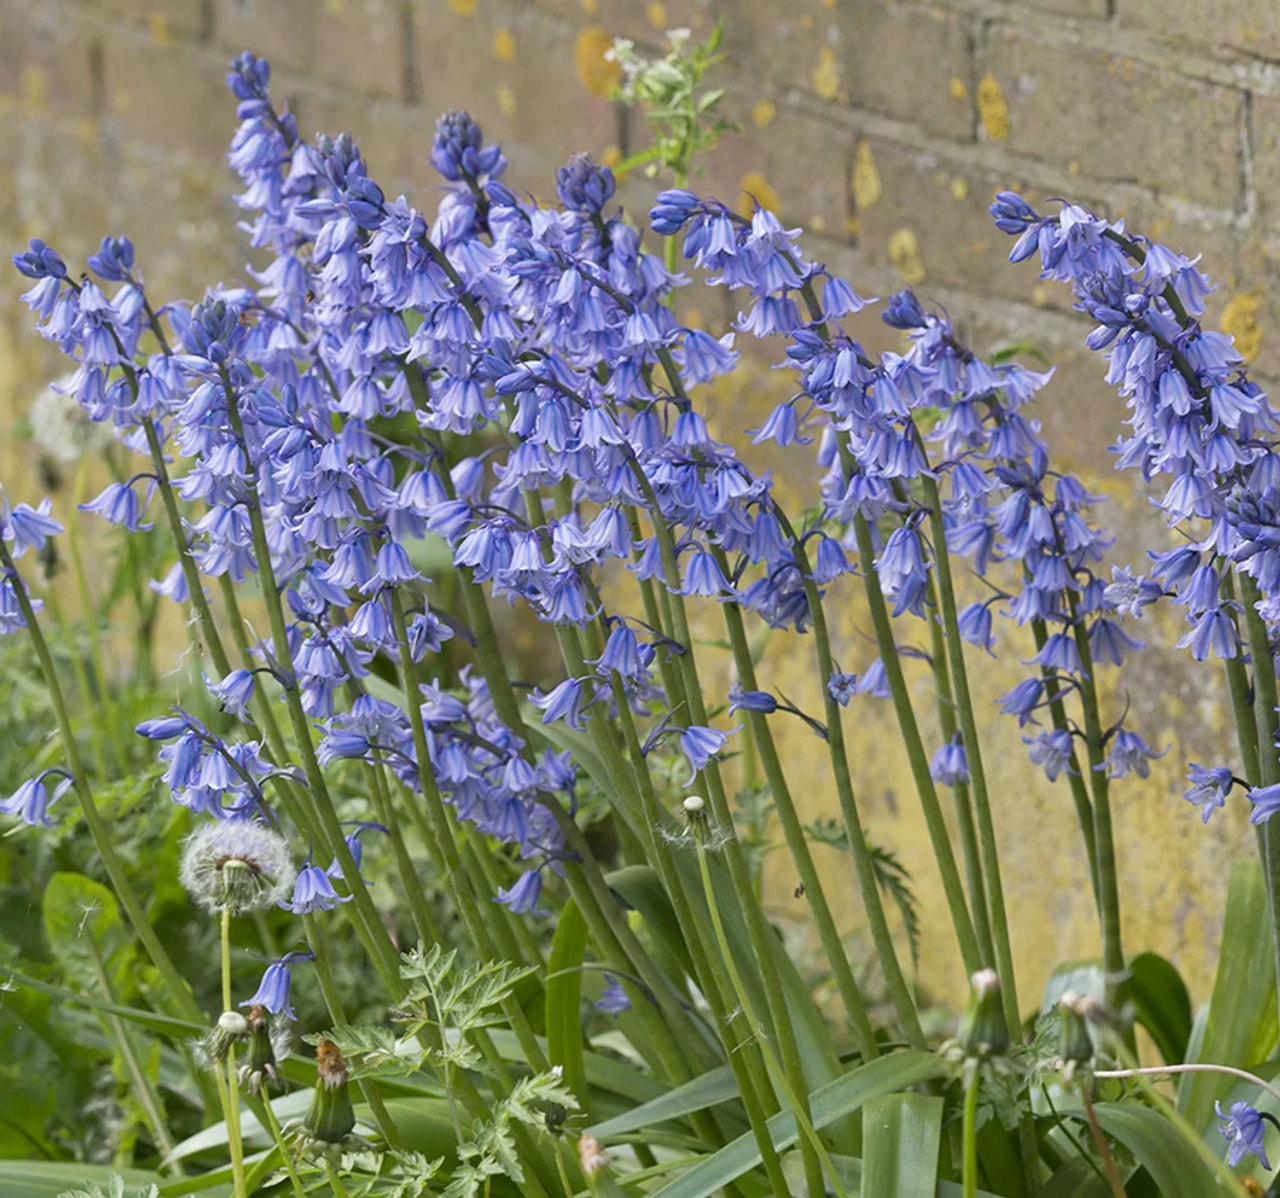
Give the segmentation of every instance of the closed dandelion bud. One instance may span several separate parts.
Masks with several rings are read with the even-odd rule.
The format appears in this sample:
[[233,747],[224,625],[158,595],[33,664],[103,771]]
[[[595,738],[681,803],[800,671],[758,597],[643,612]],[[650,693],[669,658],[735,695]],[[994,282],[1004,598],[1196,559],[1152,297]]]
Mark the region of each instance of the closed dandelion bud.
[[229,1050],[249,1037],[249,1025],[243,1015],[234,1011],[224,1011],[219,1017],[216,1023],[203,1042],[204,1050],[209,1059],[220,1064],[226,1060]]
[[280,1081],[274,1043],[266,1009],[260,1005],[254,1005],[250,1010],[247,1020],[249,1039],[246,1059],[240,1070],[240,1080],[255,1095]]
[[321,1039],[317,1047],[317,1083],[310,1106],[304,1119],[304,1127],[313,1139],[330,1144],[339,1143],[351,1133],[355,1125],[355,1116],[348,1089],[348,1074],[345,1062],[338,1047],[327,1039]]
[[971,990],[969,1004],[958,1028],[957,1041],[968,1057],[982,1058],[1005,1055],[1010,1043],[1009,1031],[1001,1003],[1000,982],[995,970],[985,969],[977,972],[970,978]]
[[1068,989],[1059,999],[1060,1019],[1059,1055],[1063,1061],[1069,1064],[1078,1064],[1090,1061],[1094,1055],[1094,1048],[1085,1020],[1087,999]]

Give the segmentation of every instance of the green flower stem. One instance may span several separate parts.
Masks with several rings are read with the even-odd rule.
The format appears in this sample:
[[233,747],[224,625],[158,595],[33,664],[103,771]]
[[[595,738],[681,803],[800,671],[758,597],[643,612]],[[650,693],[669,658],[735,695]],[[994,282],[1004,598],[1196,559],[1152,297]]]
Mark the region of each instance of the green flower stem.
[[[896,645],[889,610],[884,598],[875,564],[875,555],[870,526],[865,517],[859,514],[853,521],[864,588],[896,716],[925,819],[965,970],[970,975],[984,965],[945,820],[929,768],[930,764],[920,733]],[[953,669],[952,674],[958,692],[960,683]],[[972,752],[966,740],[966,752],[971,758]]]
[[1068,612],[1073,622],[1073,633],[1081,665],[1080,680],[1080,696],[1086,735],[1087,756],[1093,800],[1094,827],[1097,859],[1098,899],[1102,929],[1104,971],[1106,975],[1106,1002],[1117,1008],[1123,1000],[1123,979],[1125,960],[1122,944],[1117,870],[1109,795],[1109,781],[1104,764],[1106,753],[1089,639],[1083,623],[1078,620],[1075,594],[1067,591]]
[[[964,644],[961,634],[942,505],[934,475],[925,472],[921,480],[932,533],[938,592],[962,741],[966,749],[988,904],[1005,1016],[1011,1033],[1017,1036],[1021,1027],[1012,945],[1000,869],[998,846],[973,701],[968,681]],[[1029,1193],[1040,1188],[1040,1171],[1036,1133],[1030,1111],[1023,1111],[1018,1122],[1018,1145],[1022,1168]]]
[[[789,850],[795,864],[834,978],[853,1029],[855,1039],[864,1059],[875,1059],[879,1053],[864,999],[855,979],[829,905],[765,715],[749,711],[748,716],[760,761],[765,773]],[[728,635],[741,685],[746,690],[758,690],[753,659],[744,624],[741,607],[734,602],[721,605]],[[722,550],[717,547],[714,552],[721,570],[728,576],[728,563]]]
[[[774,1036],[790,1088],[799,1096],[796,1119],[808,1118],[807,1087],[779,976],[771,961],[773,935],[755,898],[750,873],[734,828],[726,791],[718,763],[713,757],[702,771],[713,816],[729,837],[724,849],[731,883],[747,924],[748,936],[765,992],[767,1020],[760,1020],[766,1034]],[[680,659],[690,723],[706,726],[707,716],[691,633],[681,596],[675,593],[681,586],[673,536],[660,515],[661,507],[644,472],[633,462],[633,471],[646,495],[658,541],[671,605],[673,638],[686,647]],[[821,1169],[811,1146],[802,1141],[801,1151],[810,1185]]]
[[[1100,914],[1100,885],[1097,866],[1097,856],[1093,809],[1084,773],[1081,767],[1073,738],[1071,754],[1068,765],[1067,775],[1085,849],[1093,894]],[[1041,673],[1053,726],[1056,731],[1070,731],[1059,683],[1052,669],[1042,666]],[[1037,654],[1043,649],[1049,634],[1042,618],[1032,620],[1032,628]]]
[[412,920],[419,939],[426,945],[441,942],[441,936],[418,875],[418,870],[409,854],[392,804],[384,766],[375,763],[368,768],[373,780],[372,794],[374,810],[379,820],[386,828],[400,882],[407,896]]
[[78,505],[84,500],[87,485],[89,456],[82,453],[77,468],[73,490],[73,505],[66,522],[66,543],[91,649],[91,658],[99,694],[105,696],[107,691],[107,675],[103,650],[98,627],[98,614],[89,585],[80,549],[80,537],[81,513]]
[[[169,475],[162,444],[154,422],[148,417],[141,422],[150,452],[158,489],[175,545],[191,605],[195,609],[203,638],[204,648],[211,658],[220,675],[225,677],[231,670],[231,665],[204,590],[202,581],[189,549],[187,536]],[[131,368],[125,368],[135,399],[137,392],[136,375]]]
[[[542,955],[523,917],[513,915],[502,904],[495,904],[489,923],[496,947],[502,956],[512,961],[534,965],[541,965]],[[459,850],[464,866],[473,878],[483,879],[485,890],[495,894],[504,881],[491,853],[485,851],[488,847],[479,835],[459,827]]]
[[774,509],[783,530],[793,548],[793,555],[802,577],[813,625],[813,635],[828,735],[828,752],[862,901],[871,931],[873,943],[893,1004],[906,1039],[914,1047],[926,1047],[914,997],[903,972],[889,926],[856,800],[843,728],[843,710],[831,693],[828,683],[834,671],[830,634],[821,594],[812,579],[812,570],[807,553],[782,510]]
[[976,1198],[978,1177],[976,1121],[978,1090],[979,1092],[978,1073],[976,1067],[971,1073],[966,1083],[962,1119],[962,1176],[963,1198]]
[[66,761],[81,810],[112,886],[131,925],[164,982],[176,1013],[191,1021],[203,1024],[204,1018],[189,988],[157,936],[114,848],[109,830],[96,805],[78,749],[64,697],[49,649],[24,584],[19,576],[8,547],[0,540],[0,566],[15,576],[13,590],[38,659],[53,710]]
[[365,930],[363,940],[375,969],[390,995],[399,994],[398,957],[348,846],[315,751],[310,724],[298,690],[283,608],[275,577],[258,492],[258,475],[247,448],[235,389],[224,367],[220,374],[232,429],[245,457],[249,492],[246,505],[250,520],[254,551],[272,638],[272,651],[283,672],[281,683],[295,741],[303,765],[313,805],[331,852],[335,855]]
[[[1242,652],[1224,662],[1241,760],[1242,775],[1252,788],[1260,785],[1258,727],[1253,709],[1253,699],[1249,678]],[[1235,601],[1234,575],[1228,570],[1223,579],[1223,590],[1228,601]],[[1264,835],[1259,828],[1259,838]]]
[[[330,848],[325,832],[312,817],[311,806],[303,789],[291,779],[280,779],[285,809],[293,822],[312,842],[323,848]],[[227,573],[217,579],[231,635],[243,666],[251,670],[259,664],[254,657],[232,579]],[[253,701],[254,722],[261,728],[272,758],[278,764],[282,766],[293,759],[282,733],[269,697],[261,686],[255,686]],[[353,924],[358,918],[359,912],[352,912]]]
[[[63,610],[59,597],[59,589],[54,577],[46,577],[46,603],[54,624],[67,650],[75,683],[75,691],[79,694],[85,710],[92,711],[99,700],[95,696],[95,689],[91,684],[84,660],[77,647],[73,630]],[[91,738],[91,749],[97,776],[105,780],[108,776],[103,741],[112,740],[118,765],[121,750],[114,737],[99,735]],[[98,692],[105,698],[105,689]],[[92,620],[92,612],[86,618]]]
[[[1277,688],[1274,659],[1266,624],[1256,607],[1261,598],[1254,579],[1238,570],[1249,641],[1253,662],[1254,706],[1257,734],[1258,780],[1264,788],[1280,782],[1280,758],[1277,754]],[[1277,983],[1280,987],[1280,821],[1273,818],[1262,824],[1263,857],[1270,901],[1273,945],[1277,963]]]
[[[326,1009],[334,1027],[346,1026],[348,1022],[341,996],[329,965],[329,949],[323,925],[316,913],[307,913],[302,916],[307,942],[314,959],[312,963]],[[362,1078],[357,1081],[363,1098],[369,1106],[375,1123],[386,1144],[391,1148],[402,1147],[399,1132],[373,1082]]]
[[[769,1038],[757,1017],[745,989],[726,936],[707,859],[705,813],[700,813],[693,821],[699,867],[703,888],[720,954],[725,963],[741,1010],[764,1057],[775,1084],[784,1094],[801,1131],[802,1142],[809,1145],[811,1152],[828,1175],[838,1198],[849,1198],[841,1179],[811,1121],[807,1095],[796,1091],[790,1081],[789,1076],[774,1052]],[[814,1177],[806,1168],[806,1181],[811,1198],[821,1198],[827,1191],[820,1172]]]
[[[652,578],[637,580],[647,623],[659,634],[670,637],[669,618],[665,619]],[[656,653],[656,660],[669,710],[675,710],[684,701],[683,684],[678,671],[665,651]],[[628,523],[634,543],[640,543],[644,538],[638,514],[634,507],[627,507]],[[639,551],[635,551],[635,559],[639,559]]]
[[945,520],[935,478],[924,473],[922,482],[933,538],[938,591],[961,734],[968,762],[985,881],[989,898],[991,923],[1006,1017],[1012,1031],[1021,1026],[1017,997],[1013,957],[993,819],[975,713],[968,678],[946,538]]
[[[952,786],[957,825],[968,884],[971,915],[979,948],[984,960],[993,961],[995,957],[989,917],[988,903],[969,787],[966,783]],[[936,704],[940,729],[944,741],[949,742],[955,738],[958,728],[944,633],[938,620],[930,618],[931,664],[935,681]],[[934,611],[938,610],[935,581],[929,578],[929,601]]]
[[[428,741],[420,705],[412,700],[411,692],[414,669],[403,608],[398,592],[392,588],[389,594],[393,623],[399,647],[400,667],[415,749],[422,800],[429,820],[431,843],[438,865],[469,935],[482,955],[490,959],[496,958],[496,952],[486,919],[482,913],[459,854],[452,826],[432,770]],[[502,1009],[518,1039],[532,1069],[540,1071],[547,1069],[546,1059],[525,1013],[518,1003],[509,997],[502,1003]]]
[[[766,1124],[769,1113],[761,1104],[761,1094],[772,1096],[761,1054],[750,1045],[727,1042],[733,991],[718,951],[709,950],[714,937],[707,918],[694,902],[672,857],[670,818],[659,802],[620,675],[611,671],[611,688],[629,755],[634,762],[648,826],[653,830],[653,858],[689,951],[697,985],[707,1001],[723,1041],[724,1049],[767,1171],[772,1179],[778,1162]],[[723,1140],[712,1123],[716,1143]]]
[[348,1193],[340,1179],[339,1171],[327,1156],[325,1162],[326,1173],[333,1193],[333,1198],[350,1198]]
[[[247,1198],[238,1081],[234,1043],[228,1043],[226,1050],[225,1066],[227,1090],[227,1117],[228,1145],[232,1167],[235,1198]],[[220,913],[220,947],[222,1002],[222,1012],[233,1012],[230,942],[231,907],[224,904]]]
[[289,1179],[294,1198],[306,1198],[306,1193],[295,1166],[292,1153],[284,1137],[282,1129],[271,1105],[269,1094],[261,1097],[246,1097],[246,1102],[260,1122],[268,1131],[280,1155]]

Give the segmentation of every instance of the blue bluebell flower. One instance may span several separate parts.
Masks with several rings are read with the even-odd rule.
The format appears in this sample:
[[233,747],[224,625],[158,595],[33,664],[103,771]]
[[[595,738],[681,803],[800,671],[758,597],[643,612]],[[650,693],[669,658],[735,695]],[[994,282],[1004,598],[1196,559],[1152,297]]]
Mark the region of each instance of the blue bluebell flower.
[[269,963],[260,981],[259,987],[252,997],[239,1005],[243,1007],[261,1006],[274,1015],[280,1015],[291,1022],[297,1019],[290,1002],[291,966],[299,962],[314,959],[314,953],[307,951],[293,951],[278,959]]
[[[17,816],[24,824],[34,827],[52,827],[54,822],[48,817],[48,808],[63,795],[73,782],[62,770],[44,772],[35,778],[24,781],[11,796],[0,801],[0,813]],[[59,774],[59,780],[51,793],[45,782],[50,773]]]
[[572,729],[582,731],[588,718],[585,712],[593,700],[593,696],[588,696],[582,680],[569,678],[544,695],[535,689],[530,696],[530,702],[543,711],[542,723],[547,724],[562,720]]
[[604,975],[605,984],[601,996],[594,1004],[595,1009],[602,1013],[615,1017],[631,1008],[631,1003],[619,979],[606,971]]
[[0,511],[0,526],[3,530],[3,538],[12,545],[10,552],[15,559],[20,557],[30,548],[40,551],[48,539],[63,532],[63,526],[50,515],[51,501],[46,497],[36,509],[23,502],[10,509],[6,498]]
[[1071,733],[1067,731],[1054,729],[1042,732],[1033,737],[1023,737],[1024,743],[1028,745],[1028,754],[1033,764],[1043,768],[1049,780],[1055,782],[1063,771],[1072,772],[1070,765],[1073,748]]
[[352,896],[338,896],[327,873],[309,860],[298,872],[291,898],[281,905],[297,914],[309,914],[316,911],[332,909],[340,903],[350,901]]
[[1234,777],[1230,769],[1223,767],[1207,767],[1191,762],[1187,779],[1190,784],[1184,795],[1184,799],[1202,808],[1202,822],[1207,823],[1215,810],[1222,808],[1234,785]]
[[1255,825],[1263,824],[1280,810],[1280,784],[1273,784],[1268,786],[1251,788],[1248,792],[1247,796],[1253,807],[1250,817],[1250,822]]
[[691,774],[685,785],[692,781],[699,771],[703,770],[723,748],[732,733],[738,731],[736,727],[728,732],[706,726],[691,725],[680,732],[680,746],[691,768]]
[[1264,1169],[1270,1170],[1271,1166],[1266,1153],[1265,1140],[1266,1123],[1256,1108],[1245,1102],[1232,1103],[1229,1114],[1223,1111],[1220,1102],[1215,1101],[1215,1110],[1221,1121],[1218,1131],[1229,1141],[1228,1164],[1232,1169],[1239,1165],[1248,1154],[1256,1155]]
[[206,676],[205,680],[207,689],[218,700],[222,710],[243,719],[255,694],[255,676],[252,671],[242,668],[237,668],[228,673],[224,678],[217,682],[210,682]]
[[954,787],[968,784],[970,779],[967,757],[960,735],[958,734],[951,740],[940,747],[935,754],[930,765],[930,776],[940,784]]
[[770,693],[758,690],[746,691],[736,685],[730,688],[729,699],[729,713],[733,714],[741,710],[763,714],[771,714],[779,709],[778,700]]
[[1158,752],[1147,745],[1138,733],[1123,729],[1116,733],[1110,752],[1104,762],[1095,768],[1104,769],[1110,778],[1121,778],[1132,772],[1144,780],[1150,775],[1150,761],[1163,757],[1169,749]]
[[510,888],[499,887],[495,900],[504,905],[515,914],[532,914],[540,917],[548,915],[549,911],[538,907],[543,884],[542,869],[525,870]]

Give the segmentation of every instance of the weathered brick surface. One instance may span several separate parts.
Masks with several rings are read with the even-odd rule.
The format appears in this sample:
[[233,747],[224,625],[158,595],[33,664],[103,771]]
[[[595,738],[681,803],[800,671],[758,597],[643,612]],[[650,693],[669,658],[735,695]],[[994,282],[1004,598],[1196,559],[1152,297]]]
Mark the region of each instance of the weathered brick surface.
[[1136,182],[1176,197],[1231,210],[1243,201],[1239,137],[1244,95],[1236,90],[1178,76],[1163,66],[1111,54],[1087,55],[1071,44],[1051,45],[1027,37],[1021,26],[999,25],[990,30],[986,51],[986,70],[999,85],[1008,107],[1008,147],[1032,156],[1074,162],[1082,174],[1103,180]]
[[[852,278],[863,293],[884,295],[907,282],[948,311],[978,350],[1030,339],[1058,368],[1053,384],[1033,409],[1062,464],[1107,495],[1118,560],[1135,560],[1163,534],[1133,476],[1115,473],[1107,448],[1120,431],[1124,403],[1104,384],[1105,361],[1081,348],[1087,329],[1063,287],[1038,280],[1035,264],[1007,265],[1008,239],[992,230],[986,209],[993,191],[1012,186],[1043,206],[1066,194],[1202,259],[1219,285],[1206,320],[1236,333],[1264,382],[1280,377],[1280,9],[1265,0],[0,0],[0,231],[6,244],[45,235],[77,268],[104,232],[130,232],[155,295],[197,296],[208,283],[240,279],[248,250],[237,234],[225,148],[236,118],[222,80],[227,58],[246,47],[269,57],[303,133],[354,131],[383,186],[433,213],[437,196],[428,154],[436,115],[466,106],[506,148],[512,186],[549,199],[556,165],[578,148],[614,159],[643,144],[644,129],[609,98],[616,71],[602,57],[615,34],[632,38],[643,53],[662,49],[664,28],[687,24],[698,36],[725,19],[724,108],[743,128],[706,159],[695,184],[737,205],[745,188],[809,231],[809,255]],[[1150,739],[1176,745],[1145,786],[1126,789],[1118,852],[1126,864],[1127,940],[1175,955],[1202,993],[1220,902],[1221,860],[1247,843],[1242,829],[1188,820],[1150,844],[1149,828],[1167,827],[1185,759],[1219,760],[1229,748],[1221,704],[1171,650],[1144,655],[1132,683]],[[1013,850],[1025,847],[1029,828],[1055,852],[1014,852],[1007,859],[1021,974],[1036,981],[1053,957],[1096,952],[1079,862],[1055,848],[1076,841],[1069,804],[1013,751],[989,761],[999,835]],[[902,789],[890,714],[883,706],[858,713],[857,778],[880,839],[903,853],[927,912],[941,912],[918,818]],[[35,335],[12,283],[0,292],[0,411],[13,418],[65,363]],[[755,422],[792,386],[789,375],[766,367],[782,346],[770,344],[736,387],[699,393],[726,437]],[[803,700],[815,697],[812,662],[781,639],[769,655],[780,686]],[[722,329],[742,298],[717,287],[682,297],[680,312]],[[815,474],[802,452],[771,463],[763,449],[752,461],[775,468],[783,493],[811,501]],[[31,498],[28,456],[8,437],[0,439],[0,475],[14,497]],[[849,611],[831,631],[852,669],[866,665],[865,613]],[[871,308],[847,325],[873,353],[902,345]],[[641,221],[657,183],[636,173],[620,182],[619,200]],[[984,710],[1014,679],[994,668],[974,676]],[[817,771],[803,779],[815,817],[831,813],[828,781]],[[958,980],[935,973],[924,980],[939,993],[954,993]],[[1057,895],[1045,935],[1043,896],[1046,878]],[[1173,895],[1185,916],[1171,929],[1167,912]],[[1177,639],[1174,627],[1148,639]]]
[[208,35],[214,18],[214,0],[91,0],[91,7],[105,15],[145,27],[157,42],[164,44],[173,36],[204,37]]
[[1280,60],[1280,6],[1257,0],[1117,0],[1117,17],[1122,25],[1140,28],[1202,45],[1207,44],[1232,48],[1253,56]]
[[300,73],[351,92],[401,97],[404,75],[403,7],[401,0],[217,0],[215,26],[217,43],[231,54],[248,47],[271,61],[276,68]]
[[[962,141],[972,136],[974,86],[972,51],[974,31],[968,18],[941,8],[871,0],[842,3],[837,9],[840,38],[839,52],[849,103],[918,123],[922,128]],[[903,66],[912,63],[909,85],[904,78]]]
[[0,113],[20,113],[28,118],[51,115],[84,118],[92,116],[91,82],[88,67],[88,38],[77,4],[64,0],[52,0],[38,7],[25,0],[0,0]]

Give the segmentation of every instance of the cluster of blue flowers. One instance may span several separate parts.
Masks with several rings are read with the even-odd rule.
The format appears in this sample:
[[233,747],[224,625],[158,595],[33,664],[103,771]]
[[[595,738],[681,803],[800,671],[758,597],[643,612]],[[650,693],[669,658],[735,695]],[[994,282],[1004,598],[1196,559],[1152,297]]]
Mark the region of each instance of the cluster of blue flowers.
[[[1134,617],[1163,598],[1184,609],[1189,628],[1179,643],[1197,659],[1233,659],[1245,653],[1240,624],[1245,611],[1228,582],[1234,567],[1257,587],[1256,612],[1270,625],[1280,620],[1280,460],[1275,448],[1280,416],[1248,373],[1230,336],[1204,328],[1200,320],[1213,285],[1190,258],[1148,238],[1127,234],[1123,220],[1109,222],[1069,202],[1055,216],[1041,216],[1017,193],[1000,192],[990,210],[999,229],[1018,238],[1009,257],[1015,263],[1039,254],[1042,277],[1070,285],[1077,308],[1097,323],[1086,339],[1090,349],[1108,353],[1107,378],[1127,400],[1129,434],[1115,444],[1119,466],[1140,469],[1145,480],[1168,481],[1158,505],[1189,540],[1172,550],[1151,553],[1150,577],[1115,567],[1105,600]],[[1237,784],[1229,769],[1192,764],[1186,799],[1201,807],[1206,822]],[[1260,824],[1280,809],[1280,786],[1250,788],[1253,822]]]
[[[427,533],[444,539],[462,575],[557,627],[599,625],[602,652],[530,700],[543,722],[581,731],[598,710],[653,718],[643,752],[673,737],[696,780],[734,733],[687,720],[661,687],[662,666],[687,649],[635,617],[604,610],[601,573],[617,564],[646,585],[738,605],[776,628],[808,629],[814,597],[856,569],[859,525],[872,536],[875,576],[895,615],[937,619],[936,555],[949,550],[981,575],[1003,562],[1002,584],[958,614],[962,638],[991,653],[994,612],[1037,630],[1036,672],[1001,701],[1025,728],[1050,701],[1140,647],[1117,619],[1169,593],[1187,607],[1195,656],[1236,654],[1240,642],[1219,572],[1231,560],[1259,582],[1270,618],[1280,614],[1280,475],[1267,442],[1275,417],[1226,340],[1196,324],[1208,283],[1190,262],[1071,208],[1045,219],[1007,192],[993,206],[1000,228],[1021,234],[1015,258],[1040,250],[1046,275],[1071,282],[1134,412],[1121,460],[1174,479],[1163,503],[1173,518],[1212,521],[1205,543],[1159,556],[1151,581],[1122,571],[1108,587],[1094,571],[1110,542],[1088,515],[1095,500],[1075,478],[1055,472],[1026,406],[1050,378],[1010,362],[991,365],[960,343],[946,315],[927,311],[909,290],[889,298],[882,319],[907,335],[904,351],[871,358],[840,324],[867,304],[847,281],[805,258],[798,235],[763,208],[746,217],[680,188],[661,192],[649,218],[655,233],[682,237],[684,257],[714,285],[745,293],[749,302],[723,338],[681,324],[670,299],[689,279],[668,269],[615,207],[613,174],[580,154],[557,174],[558,207],[528,201],[503,183],[507,162],[465,112],[439,119],[430,156],[445,183],[434,219],[381,190],[349,135],[301,140],[293,117],[272,104],[267,63],[244,53],[227,75],[241,121],[229,152],[252,245],[270,258],[248,285],[214,288],[197,304],[152,306],[127,238],[106,238],[78,281],[42,241],[14,258],[42,332],[77,364],[71,388],[86,412],[150,462],[150,469],[111,485],[85,508],[130,531],[141,530],[157,492],[185,503],[182,555],[155,589],[186,604],[198,579],[262,579],[282,597],[285,626],[252,647],[253,659],[206,680],[211,695],[245,731],[223,738],[183,710],[147,722],[173,800],[208,820],[279,823],[270,785],[310,786],[306,773],[272,756],[253,711],[265,692],[293,694],[319,732],[318,767],[363,761],[418,792],[427,774],[457,818],[512,849],[522,873],[493,897],[518,914],[539,912],[544,877],[572,857],[560,811],[576,811],[576,767],[569,753],[535,752],[526,730],[501,717],[485,676],[465,671],[461,693],[422,683],[413,713],[370,692],[377,661],[426,667],[456,630],[426,604],[414,547]],[[755,444],[817,445],[821,514],[797,530],[776,503],[771,482],[711,435],[689,392],[735,369],[735,337],[782,338],[799,388],[750,433]],[[0,631],[24,627],[13,559],[60,531],[46,504],[4,509]],[[308,856],[285,905],[304,914],[346,901],[342,863],[323,868]],[[1106,732],[1105,774],[1147,776],[1154,749],[1119,723]],[[1077,767],[1070,726],[1027,737],[1032,759],[1053,779]],[[835,702],[891,693],[883,660],[854,675],[837,669],[824,681]],[[969,749],[958,736],[938,748],[930,774],[946,786],[969,782]],[[51,800],[42,774],[0,808],[41,824]],[[259,995],[272,1010],[288,1011],[288,958],[272,964]],[[733,691],[730,711],[802,713],[765,691]],[[1195,776],[1194,798],[1210,812],[1234,781],[1220,769]],[[940,489],[946,546],[930,543],[926,487]],[[345,838],[358,864],[365,822]]]

